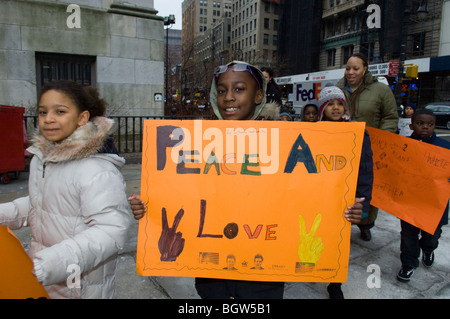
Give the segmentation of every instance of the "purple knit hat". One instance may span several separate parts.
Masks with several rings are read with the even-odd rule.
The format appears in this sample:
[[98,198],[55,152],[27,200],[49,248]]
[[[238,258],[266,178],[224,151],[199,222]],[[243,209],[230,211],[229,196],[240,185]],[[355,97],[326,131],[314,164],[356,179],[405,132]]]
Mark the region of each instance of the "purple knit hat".
[[345,110],[344,114],[342,118],[347,121],[351,118],[349,110],[347,104],[345,96],[341,89],[335,86],[327,86],[320,92],[318,96],[319,100],[319,121],[321,121],[323,117],[323,115],[325,108],[329,102],[330,101],[334,99],[338,99],[339,100],[343,103]]

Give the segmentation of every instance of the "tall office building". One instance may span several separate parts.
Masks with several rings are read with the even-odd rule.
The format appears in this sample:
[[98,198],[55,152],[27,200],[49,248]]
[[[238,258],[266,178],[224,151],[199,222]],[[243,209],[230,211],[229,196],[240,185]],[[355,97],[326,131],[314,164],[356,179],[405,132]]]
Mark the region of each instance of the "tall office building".
[[243,60],[259,66],[274,66],[277,64],[278,50],[278,32],[280,20],[280,0],[234,0],[232,4],[231,31],[231,38],[230,55],[232,59],[239,60]]
[[198,88],[203,86],[200,82],[205,80],[205,73],[209,73],[210,68],[209,65],[213,60],[207,56],[215,57],[213,50],[214,46],[214,40],[217,44],[217,32],[211,32],[218,26],[223,24],[224,19],[231,17],[232,0],[184,0],[182,5],[182,81],[185,83],[183,88],[186,95],[193,94]]
[[242,60],[261,67],[265,66],[276,67],[278,63],[278,33],[280,21],[280,0],[223,0],[219,1],[203,0],[184,0],[182,5],[183,19],[182,35],[183,49],[183,78],[185,85],[189,90],[207,92],[209,78],[215,66],[235,60]]
[[314,0],[281,0],[281,11],[279,35],[279,54],[278,58],[279,64],[278,75],[298,74],[319,71],[319,63],[321,40],[321,23],[323,2]]
[[[442,0],[401,0],[397,1],[379,0],[375,3],[380,7],[379,16],[374,15],[375,11],[367,10],[374,1],[364,0],[323,0],[322,29],[322,46],[320,58],[320,70],[344,67],[348,57],[354,52],[364,52],[368,57],[370,63],[380,63],[395,59],[419,58],[426,56],[436,56],[438,51],[442,5]],[[368,29],[367,18],[371,21],[378,18],[381,26]]]

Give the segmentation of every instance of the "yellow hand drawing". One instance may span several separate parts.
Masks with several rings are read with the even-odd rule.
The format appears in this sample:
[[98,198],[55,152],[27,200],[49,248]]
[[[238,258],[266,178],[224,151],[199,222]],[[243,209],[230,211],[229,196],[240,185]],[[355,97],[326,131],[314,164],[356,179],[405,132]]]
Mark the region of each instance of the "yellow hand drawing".
[[306,232],[305,222],[303,216],[299,214],[300,240],[298,251],[298,255],[302,264],[315,265],[319,259],[324,249],[324,245],[320,237],[314,237],[317,230],[320,224],[322,216],[323,215],[319,214],[315,218],[313,224],[309,233]]

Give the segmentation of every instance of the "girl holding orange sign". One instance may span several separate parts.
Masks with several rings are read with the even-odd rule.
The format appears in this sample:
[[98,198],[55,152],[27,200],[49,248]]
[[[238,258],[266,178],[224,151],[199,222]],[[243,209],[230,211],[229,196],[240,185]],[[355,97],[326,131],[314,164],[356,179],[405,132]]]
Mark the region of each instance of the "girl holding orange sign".
[[[333,86],[326,87],[319,93],[319,120],[324,121],[345,122],[350,121],[351,117],[344,94],[340,88]],[[356,197],[362,199],[363,211],[362,218],[367,217],[370,207],[370,202],[372,197],[373,177],[373,165],[372,152],[369,134],[365,131],[362,149],[356,193]],[[331,299],[343,299],[344,297],[341,288],[341,283],[330,283],[327,289]]]
[[[222,120],[237,120],[278,119],[277,109],[265,103],[265,93],[266,83],[260,70],[246,63],[237,61],[218,67],[214,75],[211,91],[211,104],[217,117]],[[273,282],[230,280],[207,278],[196,278],[196,288],[198,293],[202,298],[219,299],[239,298],[244,299],[278,299],[283,298],[284,288],[284,282]],[[357,199],[354,205],[350,206],[345,212],[346,219],[350,222],[357,223],[361,220],[362,208],[361,199]],[[142,218],[146,213],[144,204],[140,200],[140,196],[136,194],[129,198],[135,219]],[[299,247],[299,253],[308,254],[305,248]]]

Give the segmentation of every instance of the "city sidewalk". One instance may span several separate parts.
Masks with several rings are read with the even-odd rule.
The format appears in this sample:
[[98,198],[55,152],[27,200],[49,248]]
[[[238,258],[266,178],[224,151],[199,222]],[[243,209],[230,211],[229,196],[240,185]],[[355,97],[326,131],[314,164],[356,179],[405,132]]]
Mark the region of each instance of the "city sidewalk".
[[[427,269],[421,265],[417,268],[410,283],[402,283],[396,280],[396,275],[400,267],[399,253],[400,241],[400,224],[397,218],[380,210],[376,225],[372,230],[372,240],[368,242],[362,241],[359,237],[359,230],[356,226],[352,226],[351,250],[347,282],[341,286],[346,299],[400,299],[423,298],[450,298],[450,230],[448,226],[444,226],[439,248],[435,252],[435,263],[432,268]],[[120,254],[117,272],[117,297],[123,299],[199,299],[194,286],[194,278],[156,277],[142,277],[136,274],[136,266],[135,261],[137,240],[138,222],[133,219],[128,242],[125,248]],[[289,299],[328,299],[327,283],[286,283],[284,298]],[[27,195],[27,172],[20,174],[19,180],[13,179],[10,184],[0,184],[0,203],[11,201],[15,198]],[[140,170],[141,166],[136,159],[130,159],[128,164],[124,167],[123,172],[127,185],[128,196],[140,190]],[[29,229],[14,231],[27,250],[30,240]],[[370,288],[373,284],[374,269],[380,269],[380,288]]]

